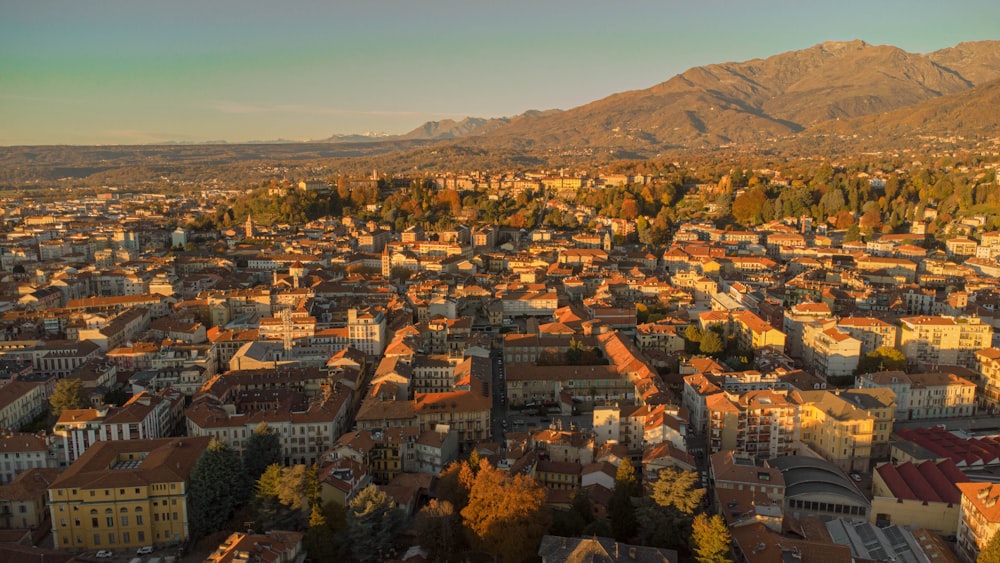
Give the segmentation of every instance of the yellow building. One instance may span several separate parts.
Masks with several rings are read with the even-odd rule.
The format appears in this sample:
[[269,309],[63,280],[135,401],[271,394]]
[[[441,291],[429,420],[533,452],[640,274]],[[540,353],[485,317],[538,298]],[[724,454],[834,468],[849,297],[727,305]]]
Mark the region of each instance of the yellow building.
[[188,481],[195,464],[211,440],[208,436],[158,439],[99,442],[93,445],[47,488],[54,544],[59,549],[79,550],[132,548],[146,545],[188,540]]
[[977,381],[976,402],[978,407],[989,412],[996,412],[1000,407],[1000,349],[994,348],[989,348],[976,352],[976,371],[980,376]]
[[872,457],[876,459],[886,457],[889,452],[889,439],[892,434],[896,411],[896,400],[894,390],[883,388],[876,389],[852,389],[841,392],[840,396],[872,415],[874,419],[874,429],[871,452]]
[[790,397],[799,404],[800,440],[822,456],[845,471],[868,471],[874,434],[875,417],[871,414],[829,391],[819,391],[794,391]]
[[917,316],[901,319],[900,348],[909,363],[915,365],[959,365],[972,369],[976,366],[975,352],[989,347],[992,339],[992,327],[984,323],[977,317]]
[[869,518],[870,522],[881,528],[893,525],[910,529],[921,528],[932,530],[942,535],[955,535],[959,520],[961,495],[958,484],[969,480],[950,458],[939,461],[927,460],[919,463],[907,462],[901,464],[883,463],[872,472],[872,508]]

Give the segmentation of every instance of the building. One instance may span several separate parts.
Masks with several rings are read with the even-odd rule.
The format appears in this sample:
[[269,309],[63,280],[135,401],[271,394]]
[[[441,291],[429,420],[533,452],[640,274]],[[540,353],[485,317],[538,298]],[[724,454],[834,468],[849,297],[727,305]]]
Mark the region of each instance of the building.
[[370,356],[380,356],[383,352],[387,343],[386,334],[386,319],[384,313],[368,309],[364,310],[350,309],[348,313],[348,324],[349,344]]
[[240,563],[252,561],[256,563],[294,563],[304,554],[302,542],[305,533],[300,532],[272,530],[262,534],[249,534],[238,532],[232,534],[204,559],[204,563]]
[[189,536],[188,489],[190,476],[196,462],[207,448],[211,438],[185,437],[148,440],[133,440],[96,443],[56,479],[47,490],[54,545],[60,549],[82,550],[135,548],[146,545],[185,541]]
[[868,471],[874,434],[875,417],[871,414],[829,391],[792,391],[791,399],[799,404],[799,424],[801,441],[835,465],[844,471]]
[[861,357],[862,342],[854,337],[847,331],[836,326],[832,320],[825,323],[818,322],[809,324],[804,327],[802,347],[804,363],[821,376],[827,378],[849,377],[853,375]]
[[53,468],[59,465],[56,457],[51,453],[48,439],[43,435],[23,433],[6,433],[0,436],[0,484],[9,483],[19,474],[33,468]]
[[852,337],[862,342],[861,355],[867,354],[881,347],[896,347],[898,330],[896,326],[879,319],[864,317],[844,317],[837,322],[837,327],[846,330]]
[[990,347],[992,338],[992,327],[976,317],[918,316],[901,319],[900,341],[899,346],[909,364],[929,366],[948,365],[958,365],[972,369],[976,366],[975,352]]
[[952,535],[956,533],[960,517],[961,499],[958,483],[970,481],[949,458],[939,461],[929,460],[918,463],[906,462],[901,464],[883,463],[876,467],[872,475],[872,509],[869,521],[880,527],[892,525],[929,529],[943,535]]
[[812,516],[826,520],[833,518],[844,518],[849,520],[868,521],[871,505],[867,498],[860,492],[851,479],[832,463],[814,457],[800,456],[784,456],[768,461],[770,465],[780,470],[785,483],[784,514],[800,520],[805,517]]
[[175,422],[171,414],[171,401],[164,397],[141,392],[121,407],[107,406],[101,408],[75,409],[63,410],[53,429],[54,450],[61,466],[70,465],[95,443],[105,441],[134,440],[145,440],[170,436]]
[[899,371],[883,371],[859,376],[856,381],[858,389],[891,389],[896,396],[896,420],[902,421],[971,416],[975,411],[976,384],[955,374],[946,371],[915,374],[909,374]]
[[988,482],[969,482],[957,484],[961,494],[961,507],[956,536],[958,554],[965,563],[972,563],[976,561],[980,552],[1000,529],[1000,507],[998,503],[1000,499],[1000,485]]

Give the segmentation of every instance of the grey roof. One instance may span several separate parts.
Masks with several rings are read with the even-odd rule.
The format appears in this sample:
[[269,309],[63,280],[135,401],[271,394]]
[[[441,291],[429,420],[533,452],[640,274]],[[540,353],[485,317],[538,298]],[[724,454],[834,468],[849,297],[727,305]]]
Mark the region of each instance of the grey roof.
[[867,522],[854,522],[841,519],[836,519],[825,523],[834,543],[849,546],[855,559],[866,559],[876,561],[893,561],[909,563],[921,563],[927,560],[910,532],[895,526],[880,529]]
[[786,498],[803,495],[822,494],[831,494],[841,496],[845,502],[856,505],[870,507],[870,503],[841,469],[826,460],[805,456],[785,456],[769,460],[769,465],[779,469],[784,477],[786,486],[785,493]]

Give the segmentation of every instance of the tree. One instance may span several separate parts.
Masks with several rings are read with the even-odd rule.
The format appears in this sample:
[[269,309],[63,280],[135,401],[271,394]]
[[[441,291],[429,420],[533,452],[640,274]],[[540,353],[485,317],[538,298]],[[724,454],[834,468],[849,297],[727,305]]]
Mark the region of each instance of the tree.
[[87,398],[84,392],[82,381],[76,378],[65,378],[59,380],[56,384],[52,394],[49,399],[52,415],[59,416],[64,410],[80,409],[87,406]]
[[615,485],[609,504],[609,514],[613,536],[620,541],[629,540],[637,532],[637,521],[632,497],[637,495],[641,490],[635,478],[634,469],[628,459],[622,459],[616,472]]
[[432,560],[445,560],[449,556],[459,551],[459,547],[462,542],[461,528],[458,515],[453,505],[449,502],[433,499],[419,511],[415,519],[415,528],[422,547],[426,548],[430,552]]
[[437,499],[444,501],[449,501],[459,513],[468,503],[470,487],[475,480],[467,460],[453,462],[441,472],[438,479],[437,490]]
[[745,191],[735,198],[732,205],[732,214],[734,219],[740,223],[746,225],[755,225],[764,221],[768,200],[766,194],[762,188],[756,187]]
[[320,508],[318,504],[314,505],[309,524],[304,540],[304,546],[310,558],[315,561],[341,561],[349,558],[349,553],[345,553],[347,542],[343,541],[337,542],[338,538],[346,529],[346,515],[345,506],[331,502]]
[[696,487],[698,476],[696,472],[690,471],[683,471],[666,468],[659,472],[658,479],[653,485],[652,499],[659,505],[663,507],[672,507],[685,514],[692,515],[701,504],[706,492],[705,489]]
[[469,503],[461,512],[462,520],[471,544],[476,548],[498,556],[504,561],[521,561],[535,554],[550,524],[550,515],[545,505],[546,490],[528,475],[511,476],[484,461],[470,490]]
[[221,529],[239,506],[246,502],[250,486],[240,458],[226,443],[213,439],[194,466],[190,479],[189,496],[189,513],[191,536],[198,538]]
[[261,422],[253,431],[248,439],[244,453],[244,465],[250,481],[257,481],[268,467],[273,464],[280,464],[283,458],[280,437],[266,422]]
[[703,333],[699,346],[699,351],[705,354],[717,354],[723,351],[724,347],[724,344],[720,335],[714,331],[710,330]]
[[402,522],[401,514],[395,507],[391,497],[374,485],[369,485],[355,496],[350,502],[347,513],[347,535],[353,555],[360,561],[374,561],[387,559],[391,551],[393,539]]
[[903,370],[906,368],[907,362],[905,357],[902,352],[894,348],[884,346],[870,352],[861,358],[855,372],[858,375],[882,371]]
[[254,499],[255,527],[264,531],[274,529],[302,529],[312,515],[312,508],[318,505],[318,485],[315,466],[298,465],[286,467],[271,463],[256,482]]
[[693,520],[691,540],[696,563],[725,563],[732,562],[731,551],[731,539],[727,525],[721,516],[717,515],[709,517],[704,514],[699,514]]

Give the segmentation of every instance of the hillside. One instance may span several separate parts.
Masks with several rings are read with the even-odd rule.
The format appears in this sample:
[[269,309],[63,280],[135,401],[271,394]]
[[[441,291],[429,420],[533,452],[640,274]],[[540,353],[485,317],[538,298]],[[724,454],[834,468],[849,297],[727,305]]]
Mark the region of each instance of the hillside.
[[909,53],[893,46],[876,46],[860,41],[822,43],[806,49],[739,63],[725,63],[693,68],[649,89],[621,93],[566,111],[521,119],[465,142],[478,147],[499,150],[567,150],[616,151],[648,156],[666,150],[682,148],[709,148],[732,144],[755,144],[788,137],[831,119],[844,120],[888,112],[971,89],[1000,76],[1000,41],[968,43],[926,55]]

